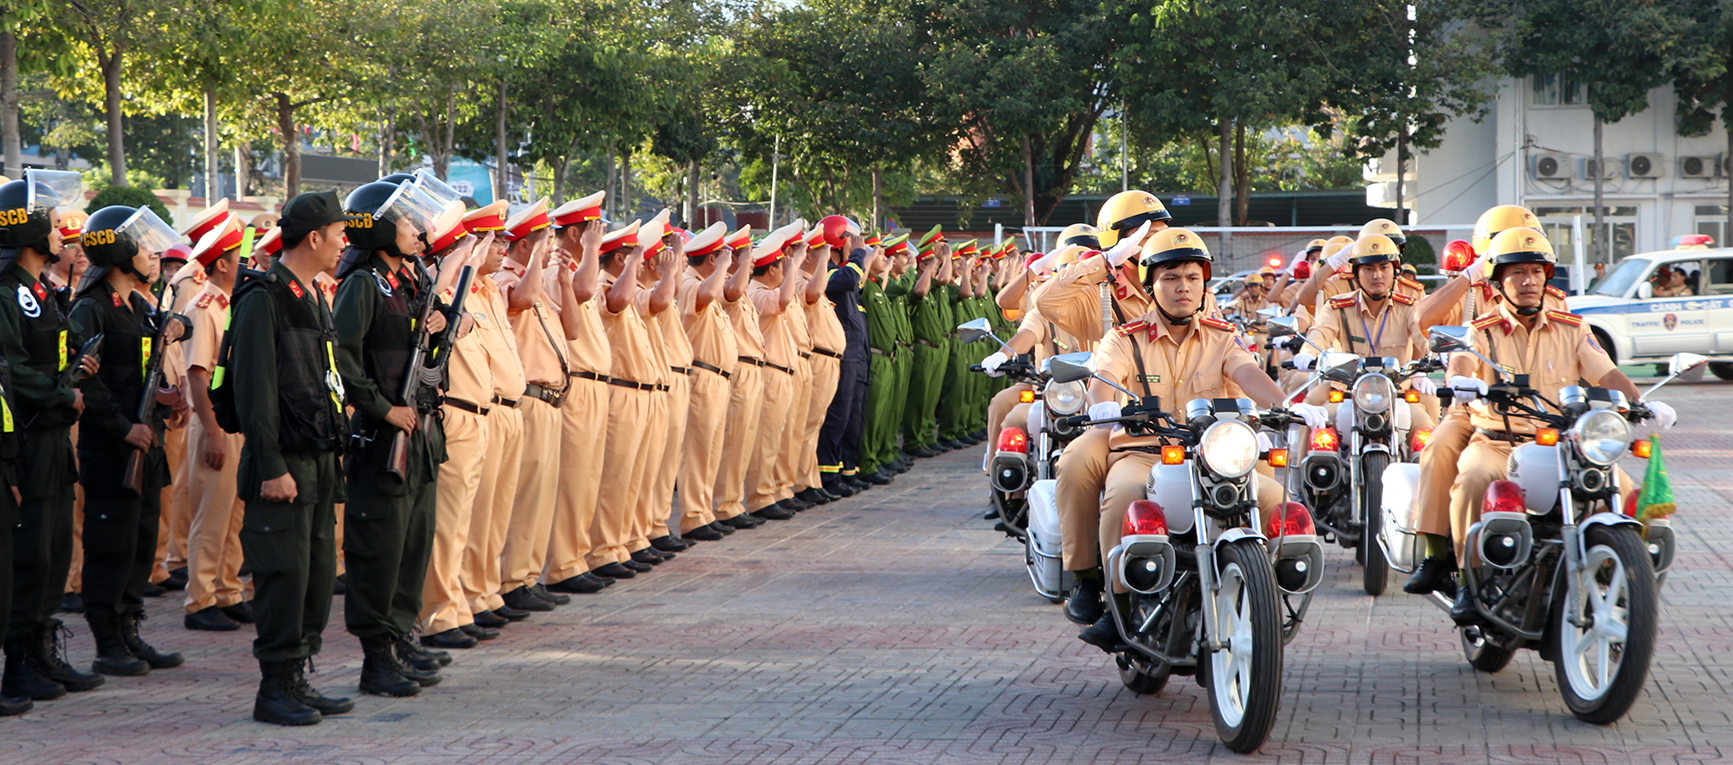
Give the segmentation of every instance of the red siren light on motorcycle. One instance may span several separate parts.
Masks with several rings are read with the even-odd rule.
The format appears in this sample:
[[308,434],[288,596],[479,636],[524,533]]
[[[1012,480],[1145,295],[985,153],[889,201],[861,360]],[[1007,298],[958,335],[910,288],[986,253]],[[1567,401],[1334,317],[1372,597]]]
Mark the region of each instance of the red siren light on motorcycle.
[[1266,262],[1269,267],[1274,268],[1281,268],[1284,264],[1283,258],[1273,255],[1267,258]]
[[1316,531],[1311,514],[1301,503],[1289,502],[1281,505],[1271,512],[1265,522],[1265,535],[1269,538],[1293,535],[1314,535]]
[[1441,266],[1441,270],[1451,272],[1460,272],[1466,270],[1476,256],[1472,246],[1469,242],[1462,240],[1451,240],[1445,247]]
[[1422,428],[1414,431],[1411,436],[1411,441],[1410,445],[1411,451],[1417,453],[1423,451],[1428,444],[1432,435],[1432,429],[1426,428]]
[[1026,434],[1023,430],[1012,427],[1002,428],[997,443],[997,452],[1014,452],[1028,454],[1028,439]]
[[1525,496],[1521,487],[1513,481],[1499,480],[1488,485],[1482,512],[1496,512],[1522,513],[1526,512]]
[[1634,518],[1637,516],[1637,507],[1640,491],[1627,491],[1624,501],[1621,505],[1620,511],[1626,516]]
[[1339,438],[1335,429],[1327,427],[1312,431],[1310,443],[1312,451],[1326,451],[1333,452],[1339,449]]
[[1165,511],[1158,503],[1148,500],[1138,500],[1131,503],[1127,510],[1122,526],[1122,536],[1147,535],[1167,535],[1168,531]]

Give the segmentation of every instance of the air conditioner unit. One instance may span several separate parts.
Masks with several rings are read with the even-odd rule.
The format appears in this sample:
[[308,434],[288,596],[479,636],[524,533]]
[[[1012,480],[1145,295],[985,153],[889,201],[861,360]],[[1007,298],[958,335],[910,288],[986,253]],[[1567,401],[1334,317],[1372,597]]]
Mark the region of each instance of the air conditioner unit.
[[1716,157],[1704,156],[1686,156],[1680,158],[1680,173],[1682,178],[1689,178],[1704,179],[1716,177]]
[[1593,179],[1598,176],[1605,180],[1611,180],[1617,177],[1618,166],[1622,163],[1617,158],[1603,157],[1605,167],[1597,174],[1597,162],[1592,158],[1585,158],[1584,163],[1584,178]]
[[1534,160],[1534,174],[1538,179],[1547,180],[1569,180],[1574,177],[1573,167],[1569,157],[1563,154],[1545,153],[1536,156]]
[[1665,177],[1664,155],[1657,153],[1634,153],[1627,156],[1626,165],[1629,176],[1634,179],[1649,179]]

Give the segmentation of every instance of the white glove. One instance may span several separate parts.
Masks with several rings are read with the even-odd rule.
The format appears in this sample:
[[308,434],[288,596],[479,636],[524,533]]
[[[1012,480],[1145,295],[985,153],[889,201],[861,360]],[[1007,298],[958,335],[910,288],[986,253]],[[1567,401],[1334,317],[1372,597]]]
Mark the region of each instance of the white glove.
[[1463,274],[1467,277],[1470,284],[1478,284],[1486,280],[1486,276],[1484,256],[1476,258],[1465,270]]
[[1488,387],[1484,381],[1475,378],[1459,375],[1450,377],[1447,381],[1447,387],[1452,389],[1458,402],[1467,403],[1486,395],[1488,391]]
[[1051,274],[1057,261],[1059,252],[1057,248],[1054,251],[1047,253],[1036,259],[1030,265],[1029,270],[1036,275],[1044,277]]
[[980,364],[984,372],[991,377],[1001,377],[1005,374],[998,371],[1000,366],[1004,363],[1009,360],[1009,356],[1002,351],[996,351],[983,359]]
[[[1089,406],[1088,414],[1091,420],[1119,418],[1122,413],[1122,407],[1116,402],[1100,402]],[[1104,423],[1096,426],[1105,429],[1120,427],[1118,423]]]
[[1308,427],[1314,429],[1327,427],[1329,421],[1328,410],[1322,406],[1304,403],[1299,403],[1289,407],[1291,413],[1302,418]]
[[1308,353],[1297,353],[1293,359],[1293,363],[1296,370],[1305,371],[1309,370],[1315,361],[1315,357]]
[[1146,222],[1132,234],[1121,238],[1117,244],[1106,252],[1104,256],[1112,266],[1117,267],[1122,265],[1134,254],[1141,250],[1142,242],[1150,227],[1151,222]]
[[1649,401],[1644,403],[1651,413],[1650,421],[1654,422],[1657,429],[1663,431],[1671,429],[1676,422],[1676,411],[1670,406],[1660,401]]
[[1428,377],[1423,375],[1409,378],[1410,388],[1424,396],[1432,396],[1436,394],[1437,390],[1437,385]]
[[1327,262],[1328,266],[1333,270],[1339,269],[1344,266],[1352,255],[1353,247],[1351,244],[1343,247],[1330,257]]
[[1290,275],[1292,275],[1297,264],[1305,260],[1307,256],[1307,251],[1303,249],[1293,256],[1289,261],[1284,272]]
[[1266,453],[1274,448],[1274,443],[1265,432],[1260,431],[1256,435],[1260,453]]

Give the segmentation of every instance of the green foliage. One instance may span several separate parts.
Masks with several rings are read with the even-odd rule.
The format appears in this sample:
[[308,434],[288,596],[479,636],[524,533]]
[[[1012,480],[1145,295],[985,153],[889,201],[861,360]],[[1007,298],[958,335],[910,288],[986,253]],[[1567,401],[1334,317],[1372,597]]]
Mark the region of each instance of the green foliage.
[[117,205],[122,205],[132,207],[149,206],[166,222],[172,225],[176,225],[168,209],[149,188],[133,185],[128,186],[110,186],[100,191],[91,201],[87,207],[87,212],[93,213],[102,208]]
[[1411,235],[1407,238],[1401,262],[1414,265],[1419,273],[1426,274],[1435,273],[1438,261],[1437,254],[1432,244],[1424,235]]

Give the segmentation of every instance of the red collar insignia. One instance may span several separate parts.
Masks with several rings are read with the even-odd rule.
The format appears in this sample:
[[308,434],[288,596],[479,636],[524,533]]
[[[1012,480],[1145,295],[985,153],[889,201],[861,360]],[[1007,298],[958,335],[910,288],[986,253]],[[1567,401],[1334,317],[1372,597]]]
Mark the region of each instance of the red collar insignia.
[[123,299],[117,291],[116,293],[111,293],[112,303],[114,307],[121,307],[123,304]]
[[297,299],[303,298],[305,293],[298,281],[291,280],[289,283],[289,287],[291,291]]
[[386,279],[394,290],[399,288],[399,282],[395,272],[388,272],[386,275]]
[[47,298],[48,294],[47,290],[39,280],[33,286],[33,291],[39,300],[43,300]]

